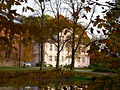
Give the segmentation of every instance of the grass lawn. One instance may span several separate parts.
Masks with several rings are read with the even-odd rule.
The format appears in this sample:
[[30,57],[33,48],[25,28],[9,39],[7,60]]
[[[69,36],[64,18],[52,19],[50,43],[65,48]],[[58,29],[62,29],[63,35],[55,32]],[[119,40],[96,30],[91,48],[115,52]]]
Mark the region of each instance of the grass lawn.
[[[73,68],[76,70],[82,70],[89,71],[93,71],[93,69],[81,68]],[[64,67],[66,68],[63,69],[70,69],[68,68]]]
[[[19,67],[21,68],[14,66],[0,66],[0,70],[39,70],[41,68],[39,67],[32,67],[34,66],[30,67],[26,67],[25,68],[23,67]],[[91,69],[79,68],[75,68],[75,70],[79,70],[88,71],[94,71]],[[49,69],[50,70],[55,68],[43,68],[46,70],[47,69],[48,70]],[[63,68],[63,70],[66,69],[66,70],[70,68]]]
[[90,69],[82,68],[74,68],[78,70],[83,70],[92,71],[94,69]]
[[7,66],[0,66],[0,70],[24,70],[33,69],[30,67],[25,67],[27,68],[20,67],[19,69],[19,67]]

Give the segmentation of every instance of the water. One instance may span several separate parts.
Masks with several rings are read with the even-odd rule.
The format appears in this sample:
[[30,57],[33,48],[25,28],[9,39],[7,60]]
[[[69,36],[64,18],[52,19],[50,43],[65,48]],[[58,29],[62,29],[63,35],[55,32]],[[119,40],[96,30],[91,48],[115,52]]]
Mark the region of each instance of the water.
[[99,78],[93,81],[94,80],[84,81],[85,82],[78,80],[45,80],[47,79],[40,80],[36,83],[35,81],[28,80],[31,82],[27,82],[18,83],[11,81],[13,82],[7,81],[6,83],[4,79],[3,81],[4,82],[0,84],[0,90],[120,90],[120,78],[118,77],[110,78],[112,77],[101,77],[103,78]]

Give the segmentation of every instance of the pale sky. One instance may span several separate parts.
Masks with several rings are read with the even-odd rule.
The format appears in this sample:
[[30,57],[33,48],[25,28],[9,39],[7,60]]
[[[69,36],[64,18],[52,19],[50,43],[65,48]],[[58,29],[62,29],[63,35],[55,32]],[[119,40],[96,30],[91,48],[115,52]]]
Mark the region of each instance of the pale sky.
[[[15,6],[11,7],[14,9],[17,9],[17,13],[22,14],[20,15],[31,16],[35,14],[29,10],[28,11],[23,13],[22,10],[23,6],[29,6],[35,8],[36,9],[40,6],[37,6],[34,2],[34,0],[28,0],[28,3],[20,3],[23,5]],[[99,14],[97,15],[102,14],[100,13],[102,9],[100,9],[102,8],[97,6],[96,9],[96,13]],[[99,0],[96,2],[100,1],[98,2],[105,4],[106,1],[110,1],[111,2],[115,0]],[[51,12],[47,11],[46,14],[47,12],[47,14]],[[97,0],[92,0],[95,1]],[[65,7],[65,6],[64,5],[64,7]]]
[[[28,11],[23,13],[22,11],[22,7],[25,6],[29,6],[35,9],[36,9],[40,10],[38,9],[39,5],[38,7],[34,2],[34,0],[28,0],[28,3],[22,3],[22,5],[18,6],[14,6],[11,8],[16,9],[17,9],[17,13],[22,14],[20,15],[30,16],[34,16],[35,14],[33,11],[32,13],[29,9]],[[96,6],[94,17],[98,16],[99,14],[101,18],[102,16],[103,18],[103,14],[101,13],[102,9],[100,6]],[[96,1],[102,4],[106,4],[104,3],[107,1],[113,2],[115,0],[113,0],[100,0]],[[81,20],[80,23],[84,24],[82,25],[87,25],[87,22],[89,22],[89,18],[88,20],[83,19],[85,20],[79,19]],[[52,16],[54,14],[52,14],[48,11],[46,11],[46,14],[48,14]],[[87,17],[90,18],[91,13],[88,14],[88,16],[86,12]],[[96,27],[94,27],[95,30],[100,30]],[[63,7],[66,7],[66,5],[63,5]],[[94,33],[97,33],[97,31],[94,31]],[[103,33],[104,32],[99,33],[102,35]],[[91,1],[95,1],[97,0],[93,0]],[[49,6],[48,8],[50,8]],[[65,14],[64,12],[63,14]],[[106,7],[105,8],[106,10]],[[88,32],[88,34],[89,34],[89,33]],[[91,38],[91,35],[90,36]],[[100,35],[99,34],[99,36],[100,36]]]

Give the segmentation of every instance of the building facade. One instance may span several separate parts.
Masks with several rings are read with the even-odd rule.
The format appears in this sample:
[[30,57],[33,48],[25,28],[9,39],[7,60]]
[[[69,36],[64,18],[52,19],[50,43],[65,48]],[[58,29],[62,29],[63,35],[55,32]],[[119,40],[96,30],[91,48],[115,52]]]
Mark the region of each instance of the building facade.
[[[48,65],[52,65],[54,67],[56,66],[57,54],[57,43],[50,40],[50,41],[44,43],[44,62]],[[80,45],[79,46],[80,50],[78,50],[75,56],[75,62],[74,66],[77,67],[86,67],[90,65],[90,57],[88,53],[87,52],[90,48],[90,46],[86,47],[86,45],[82,45],[84,44]],[[65,44],[61,52],[60,51],[59,64],[61,66],[66,66],[71,64],[71,54],[72,56],[71,51],[72,49]],[[35,64],[40,62],[39,57],[38,59],[39,53],[40,48],[39,50],[39,44],[34,42],[33,45],[33,50],[34,48],[33,53],[34,57],[33,59],[33,63]],[[64,41],[68,39],[68,35],[69,36],[72,34],[68,32],[67,34],[63,34],[66,32],[66,29],[64,30],[59,34],[60,36],[59,35],[61,42],[59,43],[64,43],[61,41]],[[53,35],[54,38],[57,42],[57,36]],[[62,47],[61,45],[60,49]],[[87,37],[86,35],[85,37]]]
[[[54,44],[47,42],[44,44],[44,61],[48,66],[51,65],[54,67],[56,66],[57,54],[57,48]],[[73,66],[78,67],[86,67],[90,65],[90,57],[88,53],[87,52],[90,48],[91,47],[87,47],[85,50],[85,52],[80,52],[80,54],[76,56],[75,61],[75,65]],[[64,47],[62,51],[60,52],[59,65],[62,66],[70,65],[71,63],[71,53],[69,52],[67,47]],[[39,51],[37,42],[36,44],[32,45],[34,46],[34,51],[33,52],[34,56],[33,60],[33,64],[39,63],[40,61],[38,58]],[[85,45],[81,45],[82,47]]]

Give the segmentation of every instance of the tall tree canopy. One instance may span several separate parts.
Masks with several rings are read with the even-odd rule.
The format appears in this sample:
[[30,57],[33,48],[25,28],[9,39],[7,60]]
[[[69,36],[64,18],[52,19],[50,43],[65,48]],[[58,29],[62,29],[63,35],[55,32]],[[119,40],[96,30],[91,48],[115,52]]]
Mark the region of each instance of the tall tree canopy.
[[[94,25],[98,25],[99,29],[100,28],[104,27],[106,30],[103,30],[104,35],[107,35],[107,38],[99,41],[95,44],[94,45],[92,48],[95,48],[92,50],[91,48],[92,52],[96,52],[97,50],[99,58],[98,56],[96,59],[104,60],[102,61],[103,63],[107,60],[108,62],[112,62],[114,61],[119,62],[120,56],[120,34],[119,36],[120,32],[120,1],[118,0],[116,0],[115,3],[106,2],[109,6],[110,9],[106,11],[102,12],[105,13],[106,13],[106,14],[103,19],[102,19],[98,17],[97,16],[95,23],[94,21]],[[103,54],[101,56],[101,53],[105,53]],[[101,61],[96,61],[99,62]],[[99,50],[101,51],[98,51]]]

